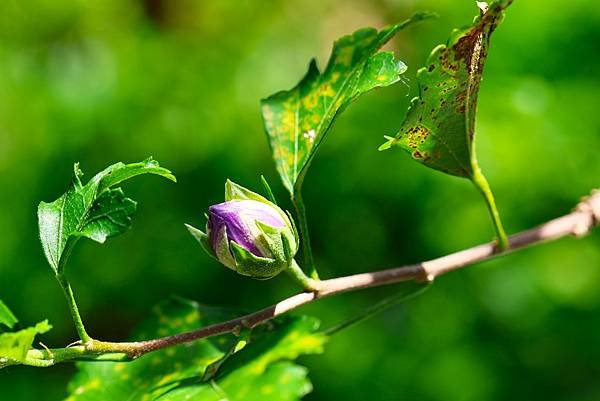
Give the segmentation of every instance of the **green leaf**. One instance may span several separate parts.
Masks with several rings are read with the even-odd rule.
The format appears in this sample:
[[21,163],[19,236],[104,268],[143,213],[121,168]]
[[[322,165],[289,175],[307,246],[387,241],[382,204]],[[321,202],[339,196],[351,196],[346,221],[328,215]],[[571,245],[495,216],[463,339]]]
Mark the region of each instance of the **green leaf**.
[[277,169],[285,186],[292,195],[301,185],[306,169],[337,114],[362,94],[376,88],[390,85],[398,81],[407,68],[405,64],[395,59],[393,53],[377,51],[393,37],[395,33],[409,25],[433,16],[430,14],[420,13],[405,21],[378,31],[372,28],[361,29],[335,42],[329,61],[324,71],[320,72],[314,59],[311,61],[308,72],[298,85],[291,90],[279,92],[261,101],[263,119]]
[[417,78],[420,95],[412,100],[411,106],[398,134],[380,147],[380,151],[396,145],[407,152],[417,161],[429,167],[456,176],[472,178],[477,167],[474,146],[475,122],[477,99],[485,61],[487,56],[491,35],[503,18],[503,11],[511,4],[512,0],[500,0],[492,3],[489,7],[484,3],[478,3],[481,13],[471,26],[453,32],[447,44],[436,47],[427,60],[427,65],[418,71]]
[[150,157],[150,158],[138,163],[125,164],[121,162],[115,164],[109,167],[110,173],[103,177],[99,190],[101,192],[108,188],[118,184],[124,181],[139,175],[148,174],[153,174],[162,176],[176,183],[176,177],[167,169],[160,167],[159,163]]
[[[326,336],[315,332],[317,321],[306,318],[287,318],[245,332],[238,338],[233,335],[215,337],[157,351],[130,362],[82,362],[77,364],[78,371],[68,386],[69,396],[67,401],[94,401],[117,400],[139,401],[162,400],[269,400],[297,400],[311,389],[304,368],[289,362],[301,354],[320,352]],[[179,298],[172,298],[154,309],[153,317],[141,325],[132,339],[145,339],[168,335],[197,328],[232,318],[240,312],[207,307]],[[260,398],[261,391],[268,391],[273,390],[273,396]],[[227,392],[227,397],[223,398],[222,391]]]
[[3,325],[11,329],[19,322],[12,312],[5,304],[1,299],[0,302],[0,326]]
[[81,181],[82,173],[77,163],[74,167],[74,177],[66,193],[52,203],[41,202],[38,207],[38,219],[40,239],[48,262],[57,274],[61,271],[65,261],[77,240],[81,237],[86,237],[102,244],[107,238],[123,233],[131,226],[131,218],[136,208],[136,202],[126,197],[120,188],[110,189],[115,185],[140,174],[154,174],[175,181],[174,177],[169,170],[162,168],[154,159],[150,158],[142,162],[130,164],[115,163],[96,175],[84,186]]
[[413,99],[410,108],[398,134],[380,147],[381,151],[396,145],[407,152],[417,161],[431,168],[453,175],[470,179],[485,199],[496,232],[499,251],[508,248],[508,240],[499,215],[491,189],[478,164],[474,146],[475,132],[475,120],[478,92],[489,47],[491,35],[503,18],[505,9],[511,4],[513,0],[496,0],[489,6],[482,2],[476,2],[481,12],[470,27],[454,31],[447,44],[436,47],[429,56],[426,67],[421,68],[417,74],[419,89],[419,97]]
[[279,401],[298,400],[312,390],[312,386],[307,378],[307,369],[289,362],[304,354],[322,353],[327,337],[318,331],[318,320],[304,316],[305,317],[287,319],[276,329],[261,336],[239,351],[235,353],[222,364],[214,379],[208,382],[185,383],[161,397],[159,401],[182,401],[187,400],[202,401],[226,399],[230,401],[259,401],[264,400]]
[[34,326],[16,332],[0,333],[0,366],[4,365],[6,362],[10,361],[18,363],[21,363],[25,361],[26,355],[31,348],[36,335],[45,333],[53,327],[46,321],[42,321]]
[[125,232],[129,227],[131,223],[131,216],[136,212],[137,203],[130,198],[126,198],[121,188],[107,190],[99,196],[90,209],[84,226],[80,231],[81,235],[100,243],[104,243],[107,237],[116,235]]
[[[234,336],[223,336],[215,339],[197,341],[191,344],[174,347],[154,352],[131,362],[82,362],[77,364],[78,371],[69,384],[68,389],[70,395],[66,400],[73,401],[91,401],[124,400],[132,401],[153,400],[176,385],[179,381],[192,377],[199,377],[210,364],[220,359],[224,353],[234,340]],[[159,304],[153,311],[153,316],[139,326],[131,340],[155,338],[190,330],[212,323],[216,320],[232,318],[232,314],[216,308],[208,308],[180,298],[173,298]]]

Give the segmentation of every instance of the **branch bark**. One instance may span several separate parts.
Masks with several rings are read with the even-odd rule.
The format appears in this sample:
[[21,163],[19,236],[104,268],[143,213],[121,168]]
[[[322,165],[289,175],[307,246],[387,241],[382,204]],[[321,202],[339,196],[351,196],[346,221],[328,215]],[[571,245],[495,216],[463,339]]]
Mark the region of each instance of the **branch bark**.
[[[26,364],[37,366],[49,366],[58,362],[75,359],[118,360],[134,359],[144,354],[165,348],[225,333],[236,332],[244,328],[252,328],[285,313],[320,299],[342,293],[367,288],[412,280],[428,282],[432,282],[436,277],[461,268],[524,248],[571,235],[578,237],[584,236],[600,223],[600,190],[593,190],[590,196],[583,198],[571,213],[547,222],[535,228],[513,235],[509,237],[509,248],[500,252],[494,242],[486,243],[438,258],[415,264],[390,269],[335,278],[321,281],[318,291],[299,293],[268,307],[241,317],[195,330],[174,335],[140,342],[106,342],[95,340],[73,347],[48,350],[30,350]],[[64,358],[56,357],[64,354]]]

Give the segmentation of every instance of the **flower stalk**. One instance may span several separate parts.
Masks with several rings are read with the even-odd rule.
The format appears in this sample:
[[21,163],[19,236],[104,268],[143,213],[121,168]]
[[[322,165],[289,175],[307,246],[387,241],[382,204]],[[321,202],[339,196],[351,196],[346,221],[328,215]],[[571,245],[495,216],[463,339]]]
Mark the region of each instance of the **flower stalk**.
[[307,291],[312,292],[319,292],[319,285],[320,281],[312,278],[308,277],[300,267],[295,260],[292,260],[286,271],[292,278],[295,281],[303,288]]

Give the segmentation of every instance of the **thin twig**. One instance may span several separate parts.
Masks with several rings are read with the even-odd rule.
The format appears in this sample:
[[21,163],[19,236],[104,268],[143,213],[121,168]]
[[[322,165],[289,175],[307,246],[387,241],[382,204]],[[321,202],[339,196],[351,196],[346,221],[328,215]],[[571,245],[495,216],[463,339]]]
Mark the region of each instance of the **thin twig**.
[[[252,328],[278,316],[322,298],[360,289],[413,280],[425,282],[431,282],[440,275],[523,248],[571,235],[580,237],[586,234],[600,222],[600,190],[594,190],[590,196],[582,199],[573,212],[545,223],[535,228],[513,235],[509,237],[509,247],[504,251],[499,251],[495,241],[480,245],[425,262],[384,270],[342,277],[320,281],[319,292],[305,292],[297,294],[266,308],[235,319],[170,336],[139,342],[105,342],[94,340],[77,348],[81,349],[76,354],[77,359],[110,359],[109,354],[115,354],[115,359],[123,360],[124,354],[133,359],[150,352],[185,343],[222,334],[238,331],[242,328]],[[35,360],[48,355],[48,351],[31,350],[28,355],[33,359],[30,364],[40,366],[45,365]],[[56,358],[57,352],[65,349],[51,349]],[[62,361],[72,359],[66,355]]]
[[339,331],[344,330],[355,325],[400,303],[421,295],[425,291],[430,287],[431,283],[418,283],[414,282],[405,284],[410,288],[404,288],[399,292],[376,303],[360,313],[342,322],[323,331],[327,336],[331,336]]

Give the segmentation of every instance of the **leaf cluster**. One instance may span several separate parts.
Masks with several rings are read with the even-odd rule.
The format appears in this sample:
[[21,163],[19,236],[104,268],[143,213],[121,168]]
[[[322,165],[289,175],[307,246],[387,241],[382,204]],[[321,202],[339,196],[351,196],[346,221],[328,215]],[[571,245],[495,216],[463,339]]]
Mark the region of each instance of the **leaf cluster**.
[[[176,401],[193,400],[298,400],[312,389],[306,369],[294,362],[301,355],[321,353],[328,336],[318,330],[319,322],[314,318],[303,316],[279,318],[252,330],[241,327],[236,333],[163,349],[129,362],[79,362],[77,373],[69,385],[69,401],[97,401],[111,399]],[[307,169],[337,116],[364,93],[397,83],[408,67],[391,52],[379,51],[395,34],[409,26],[433,16],[429,13],[420,13],[403,22],[378,31],[368,27],[335,41],[327,66],[321,71],[313,59],[306,74],[292,89],[275,93],[261,101],[261,112],[276,168],[300,215],[300,231],[305,249],[310,247],[300,192]],[[493,219],[500,247],[506,239],[490,189],[478,166],[475,151],[475,121],[478,93],[491,36],[512,0],[497,0],[488,6],[479,2],[480,14],[469,27],[454,31],[446,45],[437,46],[417,75],[419,94],[413,100],[396,136],[390,138],[380,149],[400,148],[421,164],[448,174],[470,179],[483,194]],[[136,176],[150,174],[176,181],[172,173],[150,158],[138,163],[111,165],[84,183],[79,165],[75,163],[73,177],[64,194],[52,202],[40,202],[38,209],[39,236],[46,259],[63,287],[82,342],[88,339],[64,271],[69,256],[80,237],[101,243],[130,229],[137,202],[127,197],[118,185]],[[131,341],[163,337],[203,327],[238,315],[183,299],[173,298],[158,305],[149,319],[140,325]],[[23,329],[8,307],[0,299],[0,367],[27,362],[35,337],[52,329],[46,320]],[[251,199],[257,195],[228,182],[226,199]],[[206,235],[188,226],[193,235],[208,248]],[[293,257],[287,245],[284,256]],[[267,185],[270,200],[274,199]]]

